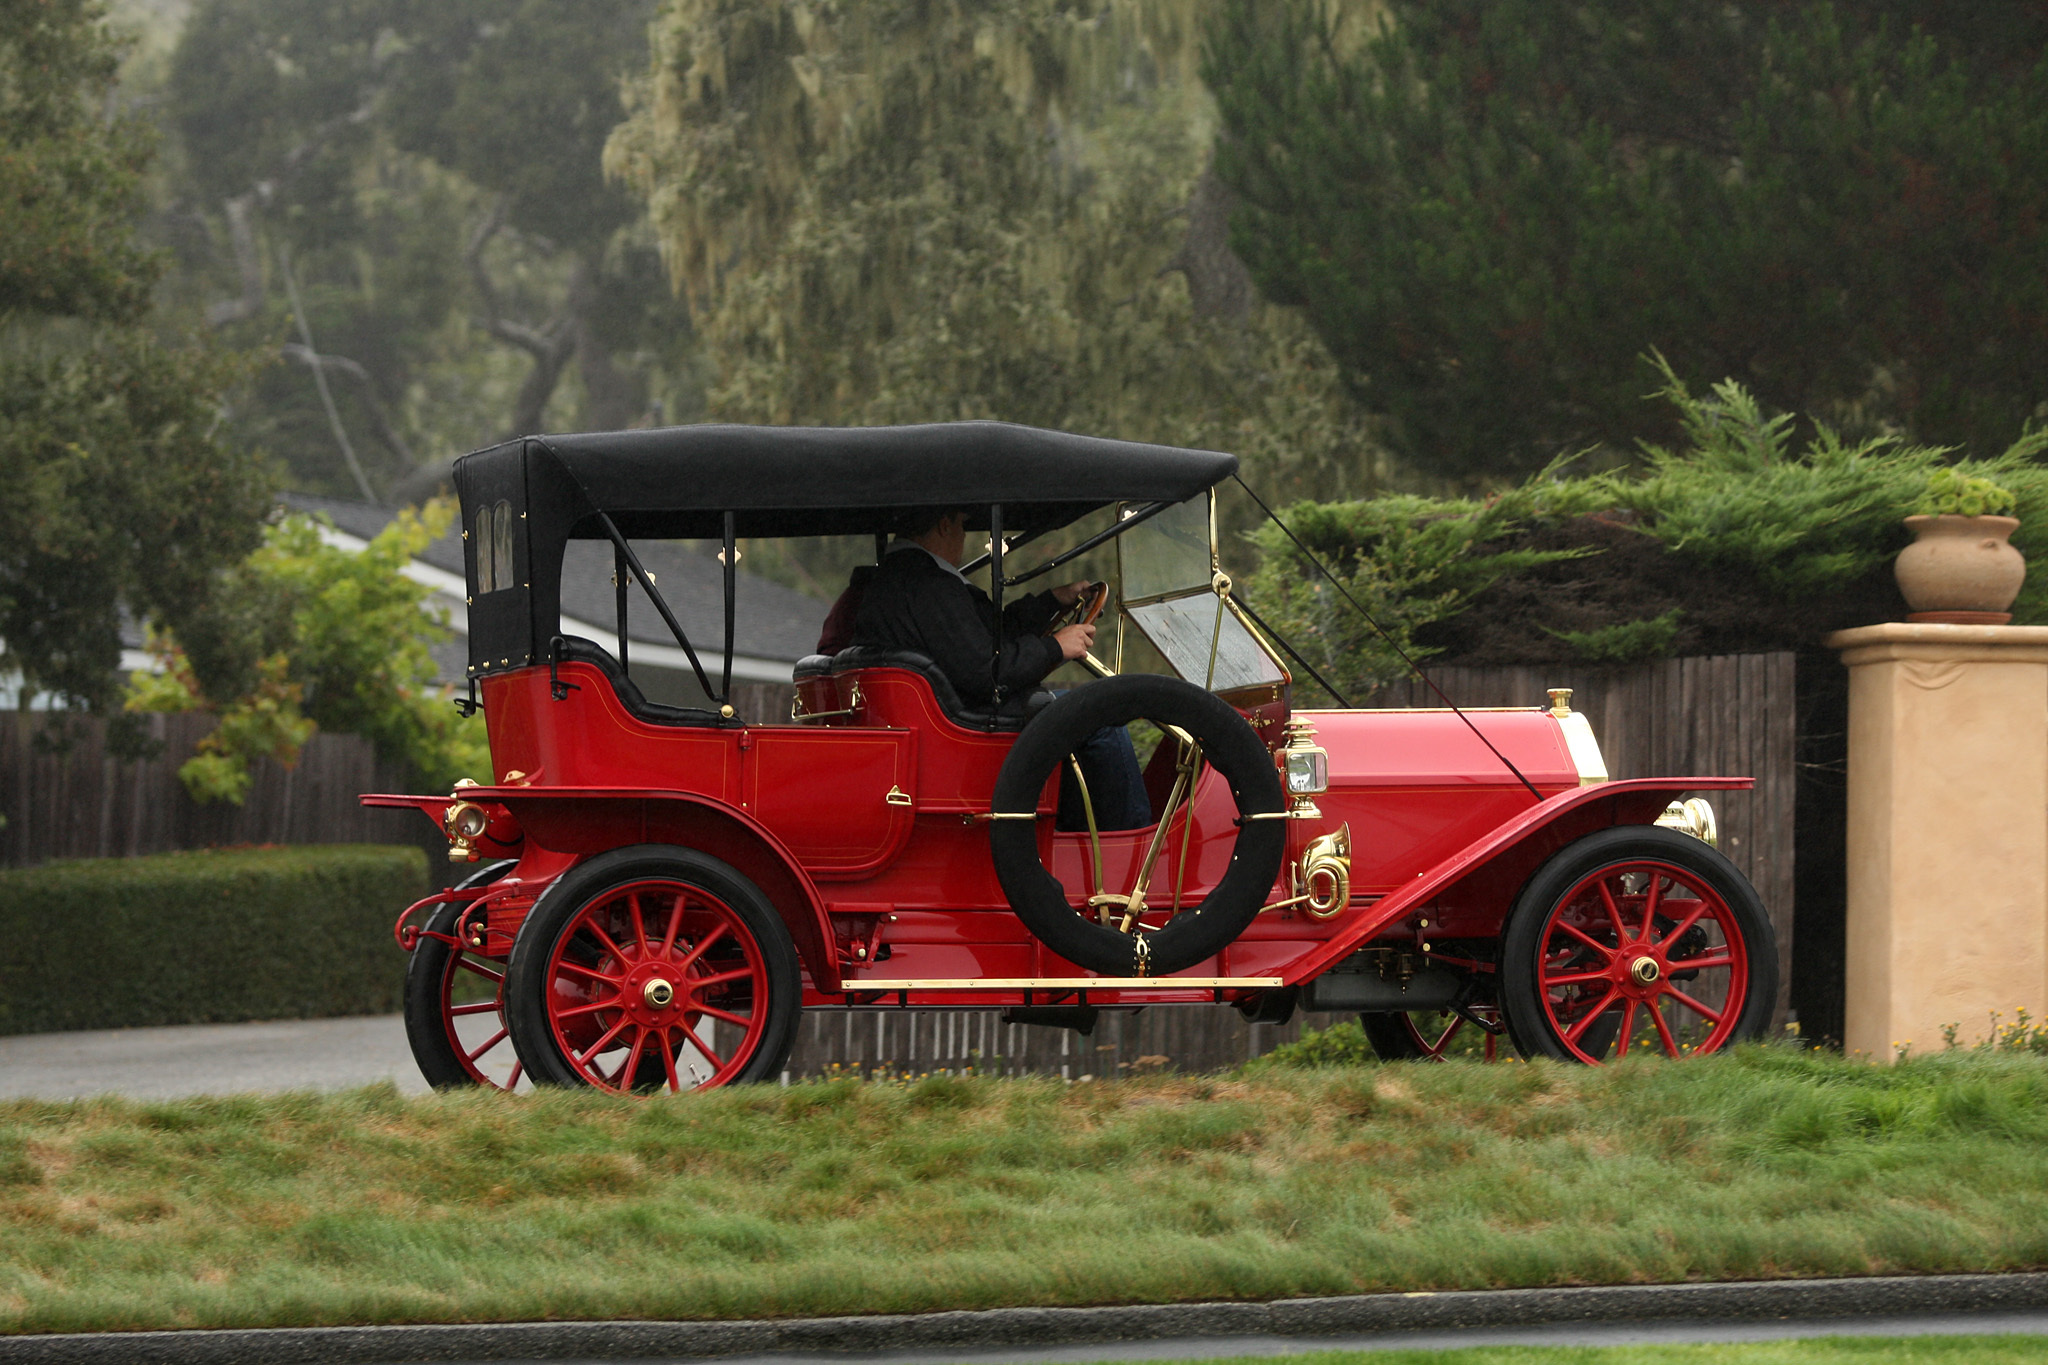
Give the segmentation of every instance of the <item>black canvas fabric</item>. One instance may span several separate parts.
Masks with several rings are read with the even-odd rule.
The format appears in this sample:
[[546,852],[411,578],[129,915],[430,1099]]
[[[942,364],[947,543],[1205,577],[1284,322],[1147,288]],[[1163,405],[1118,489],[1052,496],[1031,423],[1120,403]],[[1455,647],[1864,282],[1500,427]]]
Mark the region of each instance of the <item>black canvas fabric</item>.
[[1236,472],[1233,455],[1061,433],[993,421],[880,428],[788,428],[706,425],[653,430],[523,437],[461,457],[453,471],[467,529],[483,506],[503,503],[517,519],[516,571],[492,593],[478,593],[475,540],[467,540],[472,674],[535,663],[559,627],[561,565],[569,539],[606,539],[605,518],[631,540],[716,539],[725,535],[728,515],[737,537],[785,537],[886,532],[905,507],[970,508],[969,527],[986,530],[998,505],[1006,534],[1051,531],[1112,503],[1183,502]]

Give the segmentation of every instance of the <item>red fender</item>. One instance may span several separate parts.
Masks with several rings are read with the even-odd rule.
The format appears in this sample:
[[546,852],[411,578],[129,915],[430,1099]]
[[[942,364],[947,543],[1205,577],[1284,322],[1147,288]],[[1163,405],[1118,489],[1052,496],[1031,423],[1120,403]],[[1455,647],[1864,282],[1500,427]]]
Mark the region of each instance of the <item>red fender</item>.
[[1686,792],[1712,790],[1746,790],[1755,786],[1753,777],[1682,777],[1607,781],[1560,793],[1534,805],[1372,905],[1369,911],[1328,941],[1287,968],[1283,979],[1290,985],[1315,978],[1408,915],[1463,880],[1486,872],[1507,871],[1517,888],[1554,853],[1583,835],[1617,825],[1653,823],[1672,799]]
[[564,854],[589,855],[632,844],[667,844],[692,848],[728,863],[761,887],[785,922],[816,990],[829,993],[840,989],[841,979],[829,919],[813,883],[779,839],[746,812],[716,800],[688,793],[637,788],[480,786],[463,790],[464,799],[506,806],[532,843]]

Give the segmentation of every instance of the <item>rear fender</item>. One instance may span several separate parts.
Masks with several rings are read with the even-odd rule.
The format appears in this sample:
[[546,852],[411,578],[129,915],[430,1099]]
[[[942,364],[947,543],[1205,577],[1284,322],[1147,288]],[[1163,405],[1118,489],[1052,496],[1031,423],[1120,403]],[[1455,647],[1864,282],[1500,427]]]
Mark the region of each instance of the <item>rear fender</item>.
[[1423,907],[1436,900],[1483,900],[1504,917],[1519,889],[1551,856],[1585,835],[1617,825],[1652,825],[1670,802],[1686,792],[1750,790],[1754,780],[1746,777],[1685,777],[1610,781],[1566,791],[1532,806],[1436,866],[1419,873],[1407,886],[1382,898],[1347,927],[1284,972],[1288,985],[1312,979]]
[[817,990],[832,993],[840,988],[840,973],[829,922],[817,890],[784,845],[746,812],[712,799],[681,792],[634,789],[493,787],[464,792],[468,799],[505,804],[533,844],[580,857],[634,844],[666,844],[691,848],[726,862],[753,881],[767,895],[783,919]]

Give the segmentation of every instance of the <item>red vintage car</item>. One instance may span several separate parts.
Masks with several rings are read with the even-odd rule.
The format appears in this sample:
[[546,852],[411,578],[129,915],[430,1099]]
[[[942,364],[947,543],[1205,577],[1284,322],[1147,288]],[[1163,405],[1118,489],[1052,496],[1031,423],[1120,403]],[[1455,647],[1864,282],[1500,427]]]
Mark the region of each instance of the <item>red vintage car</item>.
[[[456,467],[467,556],[471,697],[487,721],[494,772],[445,796],[366,795],[366,804],[415,807],[440,824],[470,880],[406,910],[397,932],[408,951],[407,1029],[424,1076],[438,1086],[528,1083],[673,1090],[771,1078],[785,1066],[800,1009],[992,1009],[1012,1020],[1079,1027],[1100,1011],[1227,1003],[1262,1021],[1304,1009],[1358,1011],[1382,1056],[1432,1056],[1459,1025],[1503,1035],[1524,1055],[1596,1062],[1630,1049],[1703,1054],[1760,1033],[1776,1001],[1777,952],[1757,893],[1711,842],[1711,809],[1686,793],[1748,787],[1748,779],[1694,777],[1609,782],[1590,726],[1557,694],[1548,709],[1296,710],[1288,645],[1262,626],[1224,571],[1214,527],[1214,491],[1238,469],[1234,456],[973,422],[854,431],[713,426],[518,439],[465,457]],[[792,723],[748,724],[731,705],[736,558],[746,538],[881,535],[918,507],[975,508],[990,552],[965,568],[1001,598],[1086,555],[1109,584],[1075,610],[1110,608],[1081,686],[973,707],[924,655],[857,647],[798,663]],[[623,639],[629,595],[661,615],[690,661],[704,705],[648,701],[623,658],[560,631],[564,550],[579,538],[610,544]],[[724,564],[724,639],[691,641],[643,565],[635,542],[708,541]],[[1098,828],[1074,751],[1111,725],[1136,739],[1153,822],[1137,830]],[[1081,786],[1083,819],[1060,818],[1062,781]]]

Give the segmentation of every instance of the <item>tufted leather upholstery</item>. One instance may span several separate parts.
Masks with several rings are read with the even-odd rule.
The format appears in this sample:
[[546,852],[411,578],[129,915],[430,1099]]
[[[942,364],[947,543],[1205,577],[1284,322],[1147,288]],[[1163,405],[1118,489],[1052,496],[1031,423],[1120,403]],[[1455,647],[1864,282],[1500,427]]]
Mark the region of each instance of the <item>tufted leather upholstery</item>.
[[852,646],[832,656],[831,671],[834,676],[861,669],[884,667],[900,668],[917,673],[928,682],[941,711],[955,722],[967,728],[1013,732],[1021,730],[1037,712],[1050,703],[1054,694],[1041,688],[1006,700],[996,709],[966,705],[951,682],[929,657],[921,652],[868,646]]

